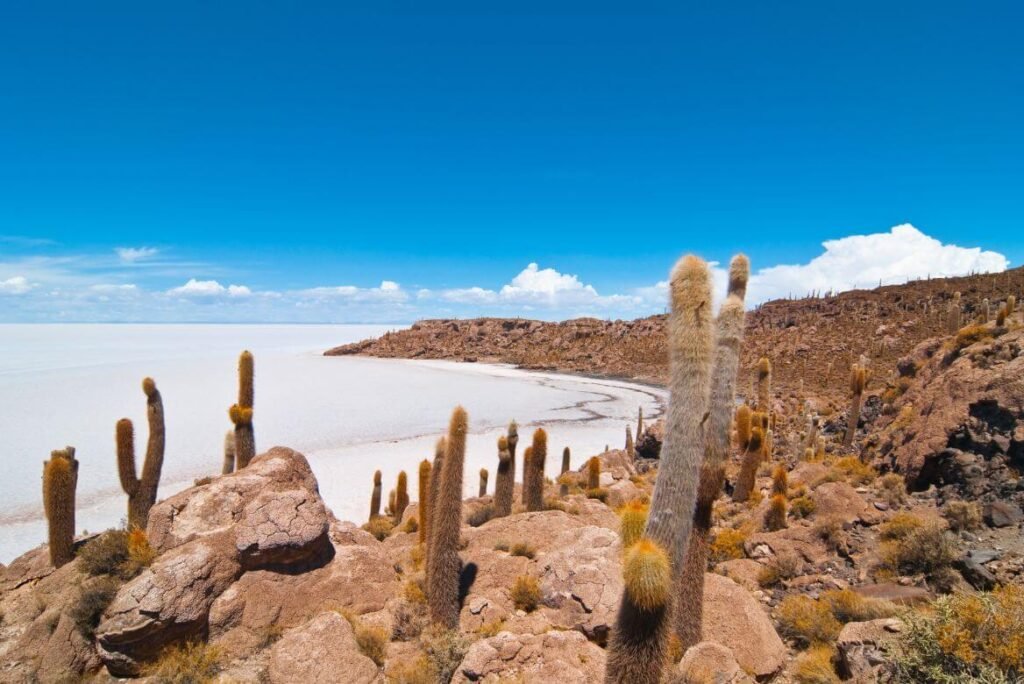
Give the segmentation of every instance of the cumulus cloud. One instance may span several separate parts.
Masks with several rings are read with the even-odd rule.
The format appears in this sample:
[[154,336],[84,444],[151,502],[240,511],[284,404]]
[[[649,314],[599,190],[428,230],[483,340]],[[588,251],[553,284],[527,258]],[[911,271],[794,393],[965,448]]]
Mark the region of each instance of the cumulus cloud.
[[114,250],[122,262],[130,264],[154,257],[160,251],[156,248],[146,247],[131,248],[133,247],[119,247]]
[[0,280],[0,294],[23,294],[29,291],[33,287],[24,276],[15,276],[4,280]]
[[752,275],[749,288],[749,298],[754,303],[790,296],[802,296],[814,290],[824,292],[876,287],[880,284],[899,284],[914,279],[959,276],[975,272],[1001,272],[1009,266],[1007,258],[1001,254],[976,247],[969,248],[943,243],[909,224],[894,226],[890,231],[864,235],[853,235],[823,242],[824,252],[805,264],[772,266],[758,270]]
[[384,279],[378,287],[372,288],[365,288],[351,285],[320,287],[311,288],[295,291],[294,296],[300,299],[330,300],[344,302],[380,302],[403,303],[408,299],[408,293],[403,290],[398,282]]
[[215,280],[209,280],[201,281],[193,278],[181,286],[168,290],[168,294],[176,296],[199,297],[215,297],[219,296],[240,297],[246,297],[251,295],[252,291],[246,286],[232,284],[226,287]]

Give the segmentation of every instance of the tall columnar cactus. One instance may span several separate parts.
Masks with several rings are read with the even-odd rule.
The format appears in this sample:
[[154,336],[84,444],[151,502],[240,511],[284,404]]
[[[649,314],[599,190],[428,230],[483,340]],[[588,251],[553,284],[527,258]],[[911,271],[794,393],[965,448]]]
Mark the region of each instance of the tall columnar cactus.
[[600,487],[601,461],[597,456],[592,456],[587,463],[587,490],[595,490]]
[[644,429],[643,410],[641,405],[638,409],[638,418],[635,439],[639,442],[642,438]]
[[764,434],[760,427],[753,427],[751,433],[751,439],[741,461],[741,466],[733,492],[733,502],[743,502],[747,501],[754,487],[758,468],[763,459],[763,446]]
[[400,471],[397,480],[397,486],[395,492],[395,500],[393,506],[393,520],[396,525],[400,523],[404,513],[410,501],[408,490],[408,477],[405,471]]
[[498,455],[499,461],[495,485],[494,500],[494,517],[504,517],[511,513],[514,491],[514,484],[515,466],[507,437],[503,435],[498,438]]
[[380,470],[374,472],[369,519],[371,521],[379,516],[382,497],[382,474]]
[[433,623],[447,629],[456,629],[459,621],[459,581],[461,562],[458,553],[462,512],[462,492],[466,437],[468,426],[468,417],[463,407],[457,407],[453,413],[449,427],[441,486],[438,493],[433,523],[431,550],[427,576],[429,613]]
[[961,328],[961,294],[958,290],[954,294],[949,304],[947,323],[947,333],[954,334]]
[[532,445],[525,448],[523,454],[523,479],[520,499],[524,508],[528,507],[529,496],[529,491],[532,481],[531,461],[533,453]]
[[388,504],[385,513],[393,518],[396,507],[396,493],[395,489],[390,489],[388,497]]
[[514,420],[510,422],[507,431],[507,438],[509,450],[513,463],[515,462],[518,440],[518,423]]
[[559,481],[559,496],[564,497],[568,495],[568,484],[565,479],[570,468],[570,462],[571,456],[570,449],[567,445],[563,450]]
[[431,472],[431,463],[427,458],[420,462],[418,470],[418,542],[421,546],[425,543],[428,526],[429,514],[429,491]]
[[771,363],[767,358],[763,357],[758,361],[757,368],[757,383],[758,411],[767,414],[771,413]]
[[635,454],[633,437],[632,435],[631,428],[628,424],[626,427],[625,447],[625,451],[627,458],[635,458]]
[[983,299],[981,310],[981,323],[987,323],[991,318],[991,313],[990,302],[987,297]]
[[843,442],[843,446],[851,446],[858,426],[861,409],[862,397],[868,378],[867,373],[867,369],[859,365],[854,364],[851,370],[850,386],[851,394],[851,403],[849,413],[847,429]]
[[149,435],[141,479],[136,472],[133,422],[126,418],[120,419],[116,425],[115,437],[119,478],[123,490],[128,496],[128,510],[127,521],[129,529],[146,529],[149,512],[156,500],[165,447],[165,430],[162,400],[154,381],[148,377],[143,380],[142,386],[147,398],[147,415],[149,427]]
[[742,404],[736,411],[736,428],[738,447],[742,450],[746,450],[749,443],[752,423],[752,413],[751,408],[746,404]]
[[530,480],[526,500],[527,511],[542,511],[544,507],[544,495],[545,471],[547,448],[547,433],[542,427],[534,431],[531,448],[532,452],[529,462]]
[[820,425],[820,419],[818,415],[808,417],[807,435],[804,444],[805,448],[813,448],[816,442]]
[[[714,336],[714,322],[712,317],[710,272],[706,263],[693,256],[686,256],[674,267],[670,287],[672,304],[668,324],[668,343],[670,363],[670,394],[660,468],[650,507],[645,536],[651,544],[636,543],[624,566],[626,585],[610,641],[606,681],[611,683],[658,684],[666,659],[671,601],[672,575],[683,571],[683,563],[692,528],[701,462],[704,454],[704,424],[708,409]],[[660,581],[665,599],[647,601],[642,596],[658,597],[659,591],[642,592],[632,569],[641,565],[635,555],[642,553],[647,560],[660,553],[665,555],[662,565],[668,568]]]
[[255,455],[255,442],[253,424],[254,390],[254,358],[250,351],[243,351],[240,356],[238,364],[239,382],[239,389],[238,402],[229,409],[229,416],[235,427],[235,446],[236,470],[240,470],[246,467]]
[[222,475],[231,474],[234,470],[236,457],[235,454],[235,442],[233,429],[226,432],[223,451],[224,455],[222,467]]
[[708,539],[712,526],[713,504],[721,493],[731,444],[731,424],[745,319],[742,295],[745,291],[749,270],[749,260],[742,254],[734,257],[730,265],[730,291],[719,312],[716,323],[716,338],[707,421],[704,435],[705,449],[693,519],[693,527],[682,571],[676,577],[674,624],[675,633],[684,650],[699,642],[702,634],[704,574],[707,564]]
[[481,468],[479,472],[479,484],[478,497],[485,497],[487,492],[487,487],[489,474],[486,468]]
[[58,568],[72,560],[74,555],[73,549],[75,529],[75,501],[78,473],[78,462],[75,458],[75,448],[69,446],[62,450],[53,451],[49,460],[44,462],[43,479],[43,495],[44,509],[48,526],[48,540],[50,559],[53,566]]

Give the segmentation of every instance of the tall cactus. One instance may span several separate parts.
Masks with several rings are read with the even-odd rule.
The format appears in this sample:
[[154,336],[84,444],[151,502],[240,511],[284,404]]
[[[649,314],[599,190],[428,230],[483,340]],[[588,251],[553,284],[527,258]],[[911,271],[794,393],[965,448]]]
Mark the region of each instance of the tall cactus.
[[236,457],[235,454],[235,439],[233,429],[226,432],[224,443],[224,455],[222,467],[222,475],[231,474],[234,470]]
[[128,496],[127,524],[130,530],[138,529],[145,530],[148,523],[149,511],[156,501],[165,448],[165,429],[162,399],[153,379],[148,377],[143,380],[142,386],[147,398],[147,415],[149,427],[149,435],[141,479],[136,473],[133,423],[125,417],[116,424],[115,436],[118,471],[122,489]]
[[514,420],[510,422],[507,431],[507,436],[509,451],[514,464],[517,451],[517,445],[519,440],[518,435],[518,423]]
[[235,427],[235,446],[236,470],[240,470],[246,467],[255,455],[255,443],[253,423],[254,391],[254,356],[247,350],[240,354],[238,365],[239,383],[239,391],[238,402],[230,407],[229,416]]
[[382,474],[380,470],[374,472],[369,519],[371,521],[379,516],[382,497]]
[[433,519],[432,540],[427,577],[429,614],[433,623],[447,629],[457,629],[459,618],[459,581],[461,562],[458,553],[462,512],[462,492],[466,437],[468,426],[468,416],[461,406],[454,409],[449,426],[442,476],[442,483],[439,489]]
[[515,464],[511,454],[507,436],[503,435],[498,438],[498,455],[499,461],[495,485],[494,500],[494,517],[504,517],[511,513],[514,491]]
[[428,526],[429,514],[429,490],[431,474],[431,462],[427,459],[420,461],[418,472],[418,542],[421,546],[425,543]]
[[850,385],[851,395],[851,403],[849,413],[847,429],[843,442],[843,446],[851,446],[859,423],[861,409],[862,397],[868,378],[867,369],[855,363],[851,369]]
[[751,438],[747,449],[742,457],[741,466],[733,492],[733,502],[744,502],[748,500],[756,482],[756,476],[758,468],[763,459],[763,446],[764,434],[759,426],[751,429]]
[[478,497],[485,497],[487,492],[487,486],[489,476],[487,468],[481,468],[479,472],[479,484]]
[[957,290],[950,301],[947,316],[947,332],[955,335],[961,326],[961,293]]
[[601,461],[597,456],[592,456],[587,463],[587,490],[595,490],[600,487]]
[[643,410],[642,405],[638,409],[638,418],[635,438],[638,443],[642,438],[643,433],[644,429]]
[[682,571],[676,575],[674,630],[684,650],[701,641],[703,614],[703,580],[707,562],[708,539],[712,526],[713,505],[721,492],[731,443],[731,427],[736,381],[739,366],[745,319],[742,295],[745,291],[749,272],[749,260],[742,254],[733,257],[730,266],[730,291],[719,312],[716,322],[716,338],[707,421],[704,434],[705,450],[700,476],[697,500],[693,515],[693,525]]
[[[706,263],[694,256],[685,256],[674,268],[671,279],[671,311],[668,324],[668,341],[670,364],[670,396],[660,468],[650,507],[645,536],[652,544],[638,542],[631,553],[664,554],[669,570],[662,582],[665,596],[671,597],[672,574],[681,572],[692,526],[700,468],[705,446],[703,426],[708,407],[714,336],[714,322],[712,317],[710,272]],[[635,561],[626,560],[624,576],[627,582],[610,640],[606,679],[608,683],[658,684],[666,660],[671,602],[669,597],[659,603],[642,599],[629,571]]]
[[527,480],[524,484],[524,501],[528,511],[542,511],[544,507],[543,499],[544,489],[544,477],[547,447],[547,432],[542,428],[538,428],[534,433],[531,447],[529,448],[530,456],[527,460]]
[[738,446],[742,450],[746,450],[749,443],[752,424],[752,413],[751,408],[746,404],[742,404],[736,411],[736,416],[735,420]]
[[521,490],[520,500],[524,508],[527,508],[530,495],[529,492],[532,482],[531,460],[533,453],[532,445],[525,448],[523,454],[523,480]]
[[626,427],[625,450],[626,456],[631,459],[635,457],[634,442],[631,430],[631,428],[628,424]]
[[570,464],[571,454],[570,449],[567,445],[563,450],[559,481],[560,482],[559,491],[559,496],[564,497],[568,495],[568,484],[564,479],[570,468]]
[[771,363],[766,357],[762,357],[758,362],[757,367],[757,383],[758,411],[767,414],[771,414]]
[[405,471],[400,471],[397,480],[397,486],[395,492],[395,501],[393,507],[393,520],[396,525],[400,523],[410,500],[408,492],[408,477]]
[[43,495],[44,509],[48,526],[48,541],[51,564],[57,568],[71,561],[74,555],[73,549],[75,529],[75,499],[78,475],[78,462],[75,458],[75,448],[69,446],[62,450],[52,450],[50,460],[44,461],[43,478]]
[[429,558],[432,552],[433,534],[437,509],[437,503],[442,480],[442,476],[445,453],[447,449],[447,438],[443,436],[435,443],[435,455],[431,471],[429,486],[428,509],[428,530],[426,534],[425,561],[425,571],[429,578]]

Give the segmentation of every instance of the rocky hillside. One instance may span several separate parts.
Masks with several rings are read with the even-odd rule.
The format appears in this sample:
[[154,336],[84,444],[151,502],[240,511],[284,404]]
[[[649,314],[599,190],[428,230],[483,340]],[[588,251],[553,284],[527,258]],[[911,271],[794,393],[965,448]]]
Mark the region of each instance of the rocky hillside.
[[[962,323],[978,316],[988,298],[992,317],[1006,296],[1024,293],[1024,267],[998,274],[918,281],[902,285],[793,300],[769,301],[748,314],[742,366],[748,377],[762,355],[773,361],[775,385],[784,395],[800,391],[830,400],[845,395],[850,364],[865,356],[876,371],[870,386],[883,388],[888,372],[921,341],[948,331],[948,307],[956,291],[961,293]],[[667,371],[664,315],[629,321],[605,321],[587,318],[555,323],[518,319],[427,320],[416,323],[411,328],[327,351],[327,355],[357,354],[393,358],[420,358],[509,363],[529,368],[604,375],[664,383]],[[749,396],[749,383],[740,383],[740,394]]]

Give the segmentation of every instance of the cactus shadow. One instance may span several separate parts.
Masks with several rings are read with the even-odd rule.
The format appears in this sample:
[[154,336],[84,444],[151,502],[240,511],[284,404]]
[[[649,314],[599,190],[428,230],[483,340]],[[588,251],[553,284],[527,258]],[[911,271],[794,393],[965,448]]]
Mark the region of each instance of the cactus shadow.
[[465,599],[468,595],[476,579],[478,572],[478,566],[474,563],[469,563],[464,565],[461,569],[459,577],[459,589],[458,598],[460,609],[463,604]]

